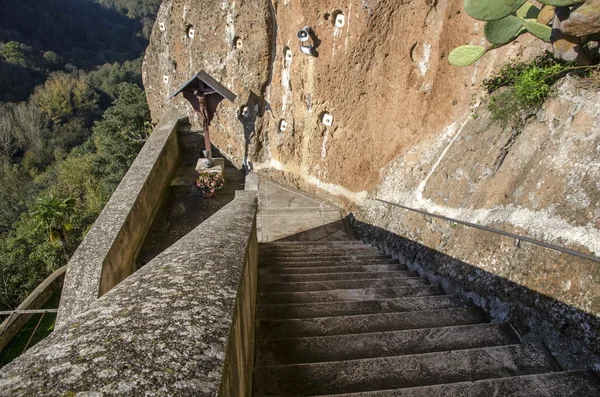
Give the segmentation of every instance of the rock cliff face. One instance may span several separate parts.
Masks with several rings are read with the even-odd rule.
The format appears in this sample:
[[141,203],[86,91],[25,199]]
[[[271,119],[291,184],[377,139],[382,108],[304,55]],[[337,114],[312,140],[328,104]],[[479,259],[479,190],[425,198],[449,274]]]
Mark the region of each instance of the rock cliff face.
[[[166,0],[161,7],[144,64],[144,80],[153,117],[157,122],[168,107],[186,109],[194,119],[191,109],[180,97],[167,102],[167,96],[202,68],[240,96],[235,104],[223,103],[213,125],[213,142],[239,167],[246,161],[255,170],[330,199],[354,212],[358,220],[434,249],[471,266],[470,271],[441,266],[425,270],[454,279],[491,311],[490,302],[482,297],[490,293],[507,301],[520,300],[569,333],[592,343],[600,331],[592,316],[600,314],[600,265],[524,244],[518,249],[510,240],[391,209],[371,199],[377,197],[469,221],[529,235],[600,256],[600,162],[600,95],[568,80],[560,89],[520,134],[491,122],[482,102],[481,81],[507,60],[543,53],[545,46],[527,36],[486,56],[472,68],[452,68],[445,59],[452,49],[463,44],[481,44],[483,27],[464,13],[461,0],[202,0]],[[298,29],[311,25],[318,58],[302,54],[297,36]],[[482,275],[491,274],[524,289],[512,296],[510,288]],[[334,118],[331,127],[322,123],[326,113]],[[248,106],[248,117],[241,116],[242,107]]]
[[[144,63],[144,79],[153,116],[156,122],[168,107],[191,109],[180,97],[166,102],[168,96],[197,71],[204,69],[239,95],[236,105],[224,104],[214,125],[213,141],[239,166],[244,160],[246,140],[250,146],[248,157],[257,169],[281,169],[313,185],[360,194],[379,184],[380,169],[414,145],[451,124],[469,108],[483,78],[490,73],[494,64],[523,51],[520,46],[515,45],[494,53],[475,68],[458,69],[449,65],[446,58],[451,49],[468,42],[480,43],[482,26],[462,12],[462,1],[332,0],[237,1],[213,0],[166,0],[161,7]],[[314,32],[317,58],[301,53],[297,32],[308,24]],[[325,112],[333,116],[333,126],[327,127],[321,122]],[[250,113],[248,118],[238,117],[242,106],[248,106]],[[282,122],[288,123],[285,131],[281,131]],[[335,26],[341,15],[343,22]]]

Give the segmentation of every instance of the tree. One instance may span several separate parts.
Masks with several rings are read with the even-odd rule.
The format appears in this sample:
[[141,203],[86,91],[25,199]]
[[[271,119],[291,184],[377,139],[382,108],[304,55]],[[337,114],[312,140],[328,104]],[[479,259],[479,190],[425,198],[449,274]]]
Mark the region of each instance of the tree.
[[55,122],[61,122],[74,115],[82,115],[89,117],[98,110],[97,100],[98,96],[91,86],[88,83],[86,76],[83,72],[78,70],[71,73],[57,72],[51,74],[45,84],[36,88],[32,99],[35,104]]
[[8,62],[18,65],[23,66],[27,66],[33,64],[33,48],[22,43],[14,41],[10,41],[2,46],[0,49],[0,55],[4,57]]
[[11,161],[13,157],[21,148],[21,146],[16,131],[12,115],[12,108],[9,106],[4,106],[0,105],[0,154]]
[[56,52],[52,51],[45,51],[42,56],[45,61],[53,68],[58,68],[64,62],[62,58]]
[[47,115],[42,112],[36,105],[31,102],[23,102],[14,107],[12,113],[13,124],[15,129],[16,135],[22,144],[28,146],[33,146],[40,148],[43,144],[42,140],[46,133],[49,121]]
[[150,116],[145,94],[143,90],[135,84],[124,83],[119,86],[117,101],[104,113],[102,120],[96,123],[94,130],[114,134],[119,134],[123,139],[131,144],[139,146],[143,145],[148,138],[152,129],[149,122]]
[[93,138],[97,151],[98,156],[94,161],[95,173],[101,178],[104,197],[110,196],[129,168],[150,132],[150,115],[144,92],[134,84],[125,83],[120,87],[118,96],[113,105],[103,114],[103,119],[97,122],[93,129]]
[[56,198],[52,195],[38,198],[35,209],[32,215],[39,222],[38,227],[46,229],[51,242],[56,242],[61,248],[67,263],[71,257],[67,247],[66,234],[72,227],[69,220],[72,218],[75,201],[73,198],[61,199]]
[[32,196],[36,193],[34,184],[30,178],[16,166],[1,161],[0,166],[0,233],[5,233],[11,230],[13,225],[27,208]]

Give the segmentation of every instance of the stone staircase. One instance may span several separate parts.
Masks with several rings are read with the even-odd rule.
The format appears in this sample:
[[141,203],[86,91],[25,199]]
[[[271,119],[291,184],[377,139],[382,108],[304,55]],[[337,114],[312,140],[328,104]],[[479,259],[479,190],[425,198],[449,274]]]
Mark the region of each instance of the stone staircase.
[[375,248],[357,241],[334,242],[280,242],[260,244],[254,380],[254,396],[329,396],[384,397],[396,396],[425,397],[477,396],[534,397],[600,396],[600,383],[592,372],[563,372],[542,344],[523,344],[509,323],[490,323],[479,309],[467,306],[454,296],[445,295],[441,290]]

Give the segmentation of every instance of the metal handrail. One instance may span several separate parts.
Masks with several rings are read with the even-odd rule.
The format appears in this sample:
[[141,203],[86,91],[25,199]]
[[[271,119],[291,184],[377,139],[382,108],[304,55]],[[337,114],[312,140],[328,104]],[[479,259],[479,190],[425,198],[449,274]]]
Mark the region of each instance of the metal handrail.
[[403,205],[375,198],[374,200],[397,207],[424,215],[433,217],[459,224],[502,235],[512,238],[519,241],[524,241],[547,248],[565,253],[585,259],[600,263],[600,258],[598,257],[586,254],[560,246],[548,243],[525,236],[475,224],[444,216],[435,214],[425,211],[408,207]]

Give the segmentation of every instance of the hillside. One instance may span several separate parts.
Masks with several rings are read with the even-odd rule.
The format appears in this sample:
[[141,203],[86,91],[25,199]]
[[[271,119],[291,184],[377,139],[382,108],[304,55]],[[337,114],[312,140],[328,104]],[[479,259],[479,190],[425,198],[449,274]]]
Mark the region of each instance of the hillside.
[[0,2],[0,276],[2,283],[0,294],[0,308],[13,309],[42,280],[54,270],[64,265],[98,215],[134,159],[151,130],[149,112],[141,82],[141,60],[160,0],[132,0],[122,1],[52,0],[46,1],[17,0]]

